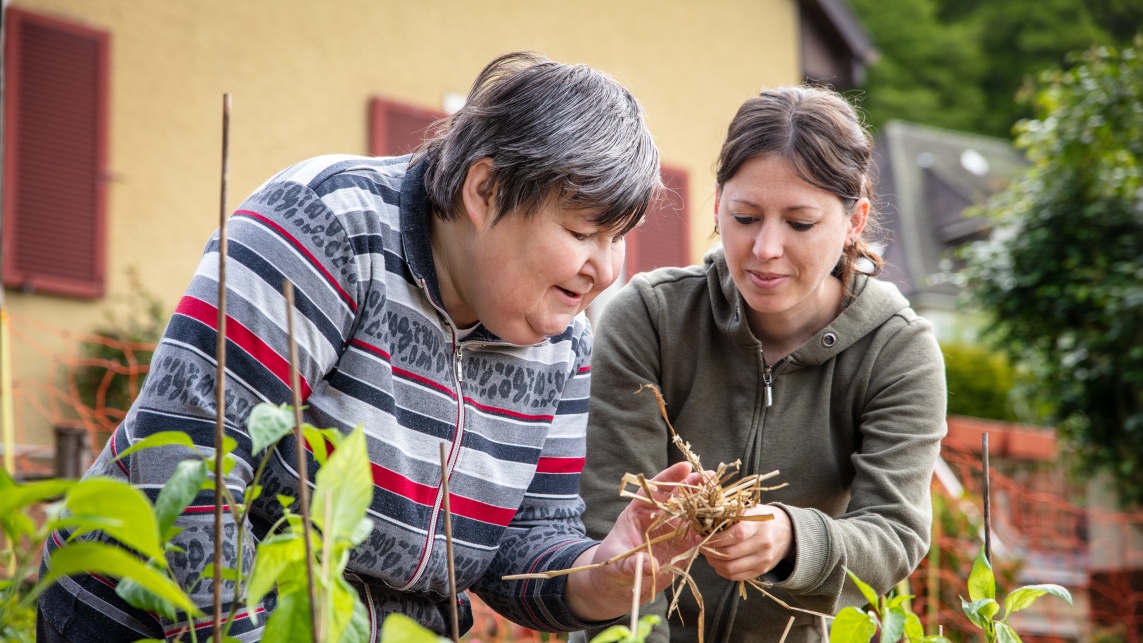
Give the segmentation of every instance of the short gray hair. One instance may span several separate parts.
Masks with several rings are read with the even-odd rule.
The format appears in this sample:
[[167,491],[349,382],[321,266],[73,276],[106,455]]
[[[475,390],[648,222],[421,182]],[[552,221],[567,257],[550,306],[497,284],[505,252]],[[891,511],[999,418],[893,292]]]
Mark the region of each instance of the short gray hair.
[[534,52],[511,52],[491,61],[475,80],[464,107],[438,125],[437,133],[416,153],[413,162],[428,161],[424,183],[435,215],[449,221],[461,213],[461,191],[469,169],[481,158],[491,157],[496,188],[495,221],[509,212],[531,217],[550,201],[575,209],[598,209],[592,221],[604,228],[624,234],[637,225],[661,187],[658,151],[645,124],[643,110],[635,97],[612,77],[584,65],[560,64]]

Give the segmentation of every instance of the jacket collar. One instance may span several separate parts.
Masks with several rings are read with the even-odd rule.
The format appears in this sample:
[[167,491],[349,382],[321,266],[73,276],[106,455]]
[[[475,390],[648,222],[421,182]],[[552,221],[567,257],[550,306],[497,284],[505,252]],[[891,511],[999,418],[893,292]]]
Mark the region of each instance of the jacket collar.
[[433,304],[443,312],[444,306],[432,253],[431,240],[431,209],[423,179],[429,162],[423,161],[408,168],[401,187],[399,206],[399,221],[402,244],[407,265],[414,279],[427,293]]
[[[844,308],[840,315],[808,341],[788,356],[787,361],[807,365],[818,365],[834,357],[874,330],[900,311],[909,307],[909,303],[895,285],[858,273],[853,279],[852,288],[854,296],[850,304]],[[704,262],[708,267],[708,283],[712,308],[718,327],[739,344],[757,349],[761,345],[750,329],[746,317],[747,304],[731,277],[722,245],[717,243],[704,257]]]

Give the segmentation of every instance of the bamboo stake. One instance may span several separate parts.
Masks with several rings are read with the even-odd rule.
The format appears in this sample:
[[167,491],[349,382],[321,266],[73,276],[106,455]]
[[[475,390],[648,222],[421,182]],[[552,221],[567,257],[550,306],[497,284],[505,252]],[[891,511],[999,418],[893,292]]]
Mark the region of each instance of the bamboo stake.
[[299,377],[297,351],[293,318],[294,314],[294,285],[286,278],[282,284],[286,302],[288,326],[288,337],[292,399],[295,418],[295,447],[299,485],[299,498],[305,545],[307,580],[310,603],[309,607],[311,622],[311,634],[313,643],[319,643],[318,634],[320,630],[316,612],[316,595],[314,579],[311,536],[310,506],[308,482],[308,466],[305,454]]
[[778,643],[784,643],[793,625],[795,620],[795,616],[791,616],[788,621],[783,633]]
[[454,643],[459,643],[459,628],[456,581],[451,528],[451,515],[448,482],[448,473],[446,449],[445,442],[439,444],[441,468],[441,480],[443,499],[442,507],[444,514],[444,529],[445,533],[450,600],[451,632]]
[[989,451],[988,432],[983,432],[982,438],[983,480],[983,508],[985,559],[991,566],[992,560],[990,525],[991,512],[990,499]]
[[222,510],[222,489],[224,485],[222,469],[222,457],[224,437],[226,348],[226,259],[228,252],[226,223],[228,216],[227,206],[229,167],[229,122],[231,99],[227,92],[223,97],[223,111],[219,230],[219,251],[216,361],[217,367],[216,388],[215,464],[214,475],[214,560],[213,577],[213,639],[215,643],[222,643],[223,634],[221,624],[222,609],[221,592],[222,553],[223,549]]
[[633,636],[638,630],[638,624],[640,603],[641,587],[643,568],[644,553],[636,553],[635,562],[636,569],[635,574],[630,625],[630,630]]

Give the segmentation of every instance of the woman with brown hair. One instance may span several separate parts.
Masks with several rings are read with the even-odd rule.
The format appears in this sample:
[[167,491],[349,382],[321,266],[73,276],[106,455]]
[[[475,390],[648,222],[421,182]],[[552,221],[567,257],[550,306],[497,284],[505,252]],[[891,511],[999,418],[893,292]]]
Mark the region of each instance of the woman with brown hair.
[[[655,472],[682,459],[651,395],[632,395],[645,382],[659,386],[666,401],[669,421],[707,466],[741,460],[742,475],[780,470],[774,482],[788,485],[762,495],[767,503],[752,511],[774,515],[770,521],[742,521],[712,539],[690,571],[704,597],[706,641],[778,641],[792,615],[796,619],[786,641],[822,640],[824,620],[754,593],[744,602],[737,596],[738,581],[756,578],[771,585],[768,591],[792,607],[828,615],[865,600],[846,576],[846,568],[882,593],[908,575],[928,549],[931,514],[929,481],[945,428],[946,394],[942,356],[929,323],[917,315],[894,286],[875,278],[883,262],[866,241],[872,224],[870,167],[873,144],[853,108],[834,91],[802,86],[766,90],[744,103],[731,123],[717,165],[715,226],[722,239],[697,267],[662,269],[636,276],[607,304],[597,330],[583,494],[589,533],[603,534],[626,504],[615,489],[626,472]],[[687,594],[667,627],[661,624],[650,640],[696,641],[698,606]],[[667,597],[659,597],[654,608],[665,614]]]

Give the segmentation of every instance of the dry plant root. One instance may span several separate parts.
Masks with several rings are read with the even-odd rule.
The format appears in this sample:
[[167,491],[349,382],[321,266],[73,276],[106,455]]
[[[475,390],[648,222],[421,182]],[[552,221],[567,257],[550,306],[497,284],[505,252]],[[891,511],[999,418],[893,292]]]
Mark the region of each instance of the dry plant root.
[[[654,566],[655,557],[650,556],[652,545],[682,537],[699,536],[702,540],[689,550],[673,558],[667,566],[675,577],[672,583],[672,598],[668,611],[668,616],[675,612],[684,587],[689,589],[699,608],[698,639],[703,643],[704,604],[699,588],[690,574],[691,567],[708,541],[718,533],[742,521],[768,521],[773,519],[773,514],[746,515],[747,510],[762,505],[761,493],[782,488],[787,484],[770,487],[761,486],[762,482],[780,474],[777,470],[764,474],[753,474],[736,479],[741,461],[720,465],[712,472],[702,467],[699,457],[674,429],[668,418],[665,401],[657,387],[651,384],[643,384],[636,393],[649,388],[656,397],[660,412],[672,436],[672,442],[681,452],[694,471],[700,472],[701,484],[655,482],[640,474],[625,473],[620,484],[619,495],[634,501],[652,504],[656,510],[656,517],[644,534],[644,544],[600,563],[541,573],[503,576],[503,580],[544,579],[603,567],[645,550]],[[765,590],[771,584],[755,579],[739,582],[739,593],[745,598],[747,583],[787,609],[822,616],[818,613],[790,606]],[[666,501],[656,501],[654,492],[672,491]],[[653,538],[649,535],[664,527],[672,530]]]

